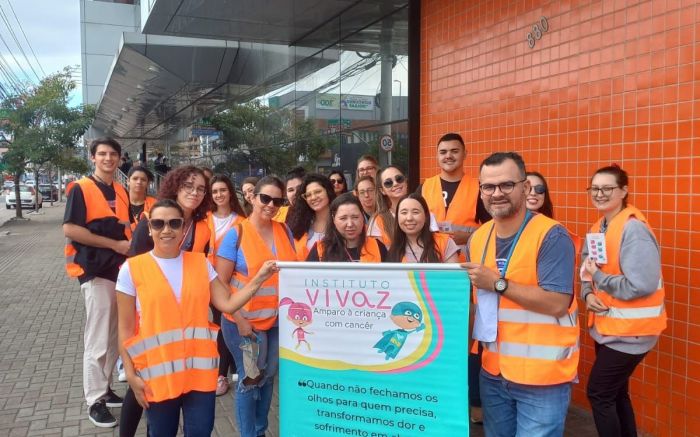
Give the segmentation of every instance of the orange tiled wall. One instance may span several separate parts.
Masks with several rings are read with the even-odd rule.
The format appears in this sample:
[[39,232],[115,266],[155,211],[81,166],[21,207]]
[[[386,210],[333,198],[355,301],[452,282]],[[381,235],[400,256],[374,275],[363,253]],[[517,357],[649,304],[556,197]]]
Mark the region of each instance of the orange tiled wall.
[[[421,45],[421,144],[420,160],[421,179],[436,173],[435,144],[441,134],[455,130],[464,136],[469,152],[468,171],[475,175],[479,162],[492,151],[521,151],[529,168],[543,173],[552,187],[556,218],[581,236],[598,216],[583,191],[594,169],[615,161],[631,173],[631,202],[646,212],[661,244],[669,327],[632,378],[631,390],[640,429],[654,435],[700,435],[700,228],[690,215],[700,208],[700,56],[700,2],[689,0],[636,1],[632,0],[574,1],[423,0],[422,4]],[[588,407],[584,388],[594,356],[589,336],[582,332],[581,383],[575,387],[574,403]],[[545,15],[550,26],[532,50],[528,46],[527,33]]]

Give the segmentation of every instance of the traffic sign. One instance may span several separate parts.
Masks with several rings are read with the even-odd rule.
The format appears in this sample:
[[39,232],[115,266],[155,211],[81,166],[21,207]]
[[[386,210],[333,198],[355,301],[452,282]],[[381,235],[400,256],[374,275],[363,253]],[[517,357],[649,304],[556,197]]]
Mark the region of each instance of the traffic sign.
[[386,134],[388,135],[382,135],[379,139],[379,144],[382,150],[386,152],[391,152],[393,149],[394,145],[394,141],[391,135]]

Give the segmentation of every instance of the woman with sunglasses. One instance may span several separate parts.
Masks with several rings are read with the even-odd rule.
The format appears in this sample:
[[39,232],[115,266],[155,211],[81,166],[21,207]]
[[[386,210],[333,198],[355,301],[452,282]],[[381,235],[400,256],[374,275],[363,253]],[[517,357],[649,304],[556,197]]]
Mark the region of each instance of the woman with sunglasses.
[[[121,268],[116,285],[119,320],[119,345],[130,388],[140,406],[146,409],[150,436],[175,436],[178,432],[180,409],[184,415],[183,427],[184,434],[190,436],[210,436],[213,429],[215,410],[215,396],[218,355],[215,338],[219,328],[208,321],[210,303],[219,310],[228,313],[236,311],[247,302],[268,278],[278,270],[273,262],[266,262],[252,280],[234,294],[218,279],[213,267],[202,253],[182,251],[185,223],[185,213],[179,204],[166,198],[155,204],[146,223],[154,242],[154,250],[128,259]],[[179,368],[171,363],[183,363]]]
[[128,187],[131,229],[135,229],[144,212],[148,213],[157,199],[147,194],[149,183],[153,181],[153,175],[147,168],[139,166],[133,166],[129,168],[128,177]]
[[360,201],[365,219],[366,224],[376,212],[376,185],[373,177],[369,176],[361,176],[356,183],[353,192]]
[[531,171],[526,173],[527,179],[530,183],[531,187],[526,199],[526,208],[534,212],[538,212],[550,218],[553,218],[553,206],[547,183],[543,175],[538,172]]
[[375,215],[368,225],[368,235],[372,237],[379,238],[385,245],[390,246],[393,238],[393,232],[395,228],[395,210],[398,201],[406,195],[408,190],[406,178],[403,172],[399,167],[391,165],[380,169],[377,174],[376,211]]
[[[171,171],[163,178],[158,195],[159,200],[172,200],[183,210],[183,237],[179,244],[182,250],[188,252],[208,253],[209,244],[211,235],[207,222],[207,214],[211,208],[211,201],[208,195],[208,186],[203,170],[193,166],[184,166]],[[134,437],[143,412],[135,397],[133,391],[129,389],[125,395],[122,407],[119,427],[120,437]],[[141,220],[134,231],[129,252],[130,258],[153,250],[154,242],[147,220]]]
[[383,262],[387,257],[387,250],[385,245],[376,239],[365,235],[364,218],[360,201],[351,193],[345,193],[334,199],[330,206],[330,211],[332,220],[328,225],[323,239],[315,244],[307,257],[307,261],[340,262]]
[[[207,221],[211,234],[209,245],[208,259],[215,267],[216,263],[216,255],[226,233],[233,227],[242,222],[245,217],[243,209],[238,201],[232,181],[227,176],[219,174],[213,176],[210,180],[210,189],[213,202],[213,210],[208,213]],[[228,392],[229,388],[228,372],[231,371],[233,381],[237,380],[235,363],[223,339],[223,335],[220,330],[217,339],[217,345],[220,357],[218,382],[215,395],[220,396]],[[221,312],[212,306],[213,321],[217,326],[221,326]]]
[[[239,432],[242,437],[255,437],[265,434],[268,424],[268,416],[273,393],[273,382],[277,372],[279,355],[278,320],[278,274],[265,281],[256,295],[236,313],[223,315],[222,326],[225,342],[232,354],[239,374],[239,379],[235,392],[235,406]],[[268,176],[263,178],[256,184],[252,199],[253,210],[250,216],[227,233],[218,252],[216,270],[221,280],[230,284],[233,294],[240,293],[268,260],[296,261],[293,238],[285,224],[273,220],[279,209],[284,203],[284,184],[276,177]],[[242,347],[249,348],[252,341],[257,343],[260,350],[257,363],[260,374],[247,376]]]
[[388,258],[389,262],[420,263],[454,263],[459,262],[459,246],[446,234],[432,232],[430,228],[430,212],[426,200],[419,193],[411,193],[400,200],[397,205],[396,226],[394,230],[394,238],[391,245]]
[[[589,332],[595,343],[596,357],[588,380],[587,392],[599,436],[637,436],[633,407],[629,395],[629,379],[635,369],[656,343],[667,324],[659,245],[651,228],[642,212],[628,203],[628,174],[616,164],[596,170],[588,189],[594,207],[603,215],[592,227],[582,254],[581,277],[582,281],[581,294],[589,312]],[[605,253],[594,256],[587,247],[602,234],[605,244]]]
[[335,195],[338,196],[343,193],[348,192],[348,187],[346,179],[342,171],[338,170],[332,170],[328,177],[333,187]]
[[330,221],[329,205],[336,196],[333,186],[328,178],[319,174],[307,174],[299,189],[296,201],[288,214],[286,222],[294,236],[297,255],[300,261],[305,260],[314,244],[322,239]]

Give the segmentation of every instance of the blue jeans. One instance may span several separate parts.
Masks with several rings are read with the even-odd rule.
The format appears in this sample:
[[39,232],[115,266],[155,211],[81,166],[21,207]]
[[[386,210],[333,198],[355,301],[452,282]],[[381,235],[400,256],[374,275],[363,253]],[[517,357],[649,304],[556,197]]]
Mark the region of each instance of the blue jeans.
[[480,375],[480,389],[483,413],[485,435],[492,437],[511,437],[516,436],[539,437],[559,437],[563,435],[566,417],[571,395],[571,384],[567,383],[548,386],[536,386],[517,384],[489,374],[482,369]]
[[257,385],[249,386],[242,383],[246,378],[242,352],[240,348],[243,339],[239,334],[236,324],[223,317],[221,326],[226,344],[234,359],[239,377],[236,389],[235,400],[236,417],[241,437],[256,437],[265,434],[268,424],[268,415],[273,395],[273,387],[274,379],[278,369],[279,361],[279,334],[277,325],[266,331],[254,331],[259,340],[260,356],[257,367],[264,372],[264,377]]
[[179,423],[180,409],[183,413],[183,429],[185,437],[210,437],[214,427],[215,407],[215,392],[206,392],[192,391],[182,395],[177,398],[159,402],[150,403],[146,413],[150,437],[173,437],[177,434]]

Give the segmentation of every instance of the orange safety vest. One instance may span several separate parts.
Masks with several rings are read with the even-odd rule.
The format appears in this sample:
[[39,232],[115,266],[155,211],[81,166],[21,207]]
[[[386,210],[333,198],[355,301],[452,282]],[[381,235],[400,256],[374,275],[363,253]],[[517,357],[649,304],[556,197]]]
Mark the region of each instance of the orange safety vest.
[[[384,228],[384,221],[381,215],[376,214],[371,217],[367,227],[366,234],[368,237],[377,238],[387,247],[391,247],[391,237]],[[375,227],[379,231],[379,235],[369,235]]]
[[288,212],[290,207],[286,205],[281,207],[280,207],[276,215],[274,216],[272,220],[277,221],[283,223],[285,223]]
[[[571,382],[576,378],[579,355],[579,332],[577,318],[577,300],[573,298],[566,315],[558,318],[528,310],[504,296],[500,296],[498,312],[497,341],[484,344],[482,363],[483,369],[494,376],[501,375],[506,379],[515,383],[540,386]],[[559,223],[541,214],[536,214],[526,225],[513,251],[506,277],[510,281],[520,284],[537,286],[537,255],[548,231]],[[482,258],[493,220],[475,230],[468,246],[472,262],[479,262]],[[488,243],[484,265],[496,271],[496,238],[495,231]],[[474,299],[478,305],[475,290]]]
[[[271,250],[248,219],[244,219],[239,226],[240,249],[245,259],[249,275],[244,275],[235,268],[230,281],[230,286],[233,293],[247,284],[257,273],[265,261],[275,259],[282,261],[296,261],[297,259],[293,244],[290,240],[286,225],[272,220],[273,237],[276,255]],[[240,309],[239,313],[257,330],[268,330],[273,326],[277,318],[278,310],[278,274],[276,273],[266,280],[252,298]],[[228,320],[235,323],[233,317],[228,314],[223,314]]]
[[134,217],[134,222],[130,223],[130,227],[133,233],[139,221],[144,217],[148,217],[148,213],[149,213],[152,207],[158,200],[154,197],[150,196],[146,196],[143,210],[139,217]]
[[235,218],[231,222],[219,238],[216,238],[215,226],[213,217],[215,213],[211,212],[207,212],[207,225],[210,232],[209,251],[207,257],[214,267],[216,264],[216,255],[223,239],[228,232],[232,227],[237,225],[243,221],[244,217],[237,214]]
[[[382,263],[381,254],[378,243],[376,239],[372,237],[366,237],[364,244],[360,252],[360,262],[367,263]],[[324,248],[322,241],[318,241],[316,245],[319,260],[324,260],[322,259]]]
[[294,239],[294,243],[296,255],[298,261],[305,261],[310,251],[307,247],[308,239],[308,232],[306,232],[298,239]]
[[[80,186],[86,207],[86,224],[96,220],[100,220],[110,217],[116,217],[120,224],[124,225],[124,232],[127,239],[131,240],[131,228],[129,218],[129,209],[128,194],[124,188],[118,182],[113,182],[113,186],[116,195],[115,200],[115,211],[112,211],[101,190],[93,180],[87,177],[84,177],[74,183]],[[66,239],[66,243],[64,247],[65,264],[66,272],[69,277],[80,277],[85,273],[83,269],[79,264],[75,263],[75,257],[77,254],[77,250],[70,239]]]
[[[665,311],[663,278],[660,278],[657,290],[649,295],[627,301],[618,300],[603,290],[595,289],[594,293],[610,309],[602,313],[595,313],[589,310],[588,321],[589,327],[595,325],[596,330],[602,335],[625,336],[660,335],[667,327],[667,315]],[[600,266],[600,270],[609,275],[624,275],[621,269],[620,260],[620,253],[624,226],[631,218],[635,218],[645,224],[653,236],[653,232],[642,212],[633,206],[627,206],[611,220],[605,233],[605,239],[608,263]],[[599,233],[603,218],[600,218],[591,228],[590,232]]]
[[132,278],[141,307],[138,332],[123,343],[132,360],[135,370],[151,390],[153,395],[147,395],[148,402],[158,402],[176,398],[191,391],[213,392],[216,388],[219,358],[216,341],[219,328],[208,321],[210,294],[208,270],[204,253],[183,252],[183,275],[181,303],[177,302],[167,279],[150,253],[146,253],[127,260]]
[[434,215],[440,227],[446,223],[450,224],[453,231],[470,232],[474,231],[479,225],[476,221],[475,215],[479,193],[479,187],[478,183],[475,179],[464,176],[460,182],[450,204],[450,208],[445,209],[445,203],[441,183],[440,176],[436,175],[425,180],[422,187],[422,194],[426,201],[430,210]]
[[[439,233],[433,233],[434,242],[436,251],[437,251],[441,258],[441,262],[444,262],[447,258],[446,253],[450,237],[447,235]],[[401,262],[406,264],[407,260],[406,255],[405,254]]]

